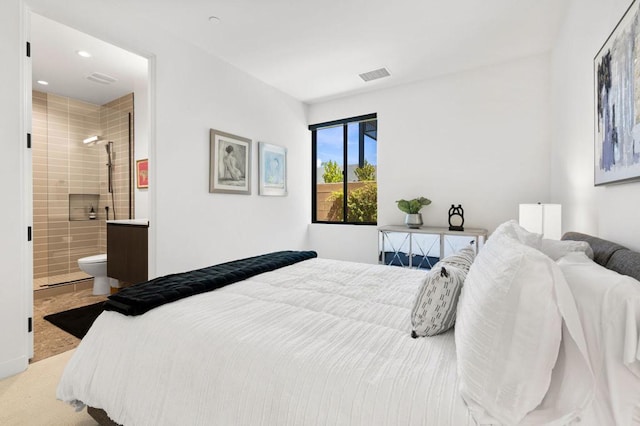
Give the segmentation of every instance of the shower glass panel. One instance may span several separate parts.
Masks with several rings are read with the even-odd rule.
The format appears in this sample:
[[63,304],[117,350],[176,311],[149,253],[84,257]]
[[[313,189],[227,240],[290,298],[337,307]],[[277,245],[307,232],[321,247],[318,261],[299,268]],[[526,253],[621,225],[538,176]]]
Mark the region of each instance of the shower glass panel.
[[[103,105],[97,105],[56,95],[34,92],[33,166],[34,172],[34,290],[91,278],[80,270],[77,264],[79,258],[106,252],[106,206],[109,206],[109,218],[125,219],[133,216],[133,194],[130,178],[132,167],[132,134],[133,93]],[[111,155],[112,163],[112,194],[108,189],[108,158],[105,147],[109,141],[113,142]],[[97,142],[86,143],[82,141],[92,135],[100,136]]]

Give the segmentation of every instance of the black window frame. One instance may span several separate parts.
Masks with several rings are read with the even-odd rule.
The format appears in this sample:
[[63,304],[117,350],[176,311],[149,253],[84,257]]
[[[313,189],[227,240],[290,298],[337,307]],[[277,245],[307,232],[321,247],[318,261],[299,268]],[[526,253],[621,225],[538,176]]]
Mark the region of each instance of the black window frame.
[[[377,222],[351,222],[347,221],[348,179],[348,125],[352,123],[360,123],[361,127],[365,121],[376,120],[376,134],[377,132],[377,113],[363,115],[311,125],[308,127],[312,134],[312,157],[311,161],[312,179],[312,213],[311,222],[314,223],[344,225],[372,225],[377,226]],[[343,221],[339,222],[335,221],[321,221],[317,220],[317,135],[316,131],[323,128],[336,127],[343,126],[343,195]],[[364,143],[363,130],[360,131],[359,152],[359,166],[362,167],[364,162]],[[376,150],[377,148],[377,134],[376,136]]]

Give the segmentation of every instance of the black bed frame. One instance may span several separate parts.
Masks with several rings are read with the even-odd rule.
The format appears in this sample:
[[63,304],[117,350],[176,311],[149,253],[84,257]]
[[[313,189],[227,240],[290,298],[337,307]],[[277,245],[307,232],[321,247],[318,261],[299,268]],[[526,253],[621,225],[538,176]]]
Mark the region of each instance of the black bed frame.
[[104,410],[87,406],[87,413],[102,426],[123,426],[116,423],[108,417],[107,413]]

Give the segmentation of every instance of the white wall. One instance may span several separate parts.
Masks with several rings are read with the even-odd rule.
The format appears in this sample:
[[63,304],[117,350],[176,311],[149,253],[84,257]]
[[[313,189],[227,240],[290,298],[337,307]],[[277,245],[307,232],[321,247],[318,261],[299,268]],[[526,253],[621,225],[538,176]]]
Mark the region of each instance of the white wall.
[[[157,55],[157,138],[155,163],[157,194],[155,209],[157,227],[157,270],[158,274],[208,265],[218,261],[283,249],[299,248],[303,246],[310,209],[310,174],[308,170],[310,146],[303,105],[191,47],[167,42],[155,51]],[[258,172],[258,144],[253,144],[252,195],[209,194],[209,131],[210,127],[258,141],[282,145],[288,147],[288,197],[258,197],[257,181]]]
[[[370,113],[378,112],[378,225],[401,224],[405,215],[397,208],[395,201],[401,198],[427,197],[433,202],[421,211],[425,225],[448,226],[448,210],[451,204],[462,204],[465,212],[465,227],[487,228],[490,232],[502,222],[517,217],[519,203],[549,202],[550,140],[550,88],[549,55],[541,55],[380,91],[313,105],[309,107],[309,120],[311,124]],[[377,236],[375,227],[351,227],[317,224],[309,228],[311,247],[320,247],[323,257],[342,258],[349,252],[348,259],[376,263]]]
[[[153,257],[151,276],[206,266],[226,260],[282,249],[301,249],[306,247],[306,228],[310,216],[309,173],[310,144],[304,105],[155,27],[152,22],[139,22],[103,0],[69,0],[62,3],[43,0],[25,0],[32,11],[139,54],[155,59],[155,84],[150,110],[155,112],[155,127],[151,127],[149,154],[150,163],[149,216],[151,220],[150,252]],[[20,44],[21,0],[2,0],[0,8],[0,43],[4,66],[0,68],[2,80],[0,103],[0,141],[3,151],[0,161],[0,182],[4,208],[0,210],[0,267],[2,271],[0,292],[0,378],[26,367],[26,331],[25,272],[19,268],[27,258],[27,250],[15,250],[25,245],[26,224],[19,207],[22,195],[20,105],[22,97],[20,60],[24,47]],[[289,197],[261,197],[257,195],[257,144],[254,144],[252,196],[213,194],[208,193],[210,127],[260,141],[286,146],[289,154]]]
[[[151,126],[149,91],[150,79],[141,77],[135,81],[134,86],[134,140],[135,144],[134,149],[134,165],[136,160],[149,159],[149,143],[151,136],[150,132]],[[134,194],[135,218],[148,218],[150,210],[149,205],[149,189],[139,189],[134,183]],[[149,67],[153,66],[153,63],[149,64],[147,60]],[[138,176],[134,174],[136,180]]]
[[631,2],[627,0],[612,0],[604,2],[600,0],[574,0],[572,4],[552,55],[552,167],[551,171],[552,199],[563,204],[563,229],[588,233],[618,242],[636,250],[640,250],[640,222],[637,218],[640,207],[640,182],[594,187],[594,86],[593,59]]
[[0,378],[13,374],[26,368],[28,360],[27,321],[29,309],[26,288],[31,284],[24,272],[28,261],[26,234],[27,228],[25,213],[24,179],[22,174],[25,145],[22,123],[23,117],[24,97],[22,79],[22,63],[25,53],[25,47],[21,42],[22,24],[20,2],[16,0],[0,1],[0,50],[3,65],[0,69],[0,146],[2,153],[0,157],[0,190],[3,207],[0,212]]

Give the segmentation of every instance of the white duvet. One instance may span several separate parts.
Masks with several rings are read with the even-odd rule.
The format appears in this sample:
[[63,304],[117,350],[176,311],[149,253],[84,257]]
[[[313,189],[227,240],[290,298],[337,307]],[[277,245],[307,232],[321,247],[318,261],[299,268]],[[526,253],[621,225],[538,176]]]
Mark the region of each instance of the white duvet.
[[410,337],[410,311],[415,295],[427,272],[407,269],[319,259],[312,259],[207,293],[162,306],[140,316],[130,318],[111,311],[101,314],[79,346],[65,370],[57,391],[58,399],[104,409],[114,421],[128,426],[153,425],[450,425],[462,426],[475,424],[458,392],[453,331],[439,336],[416,339]]

